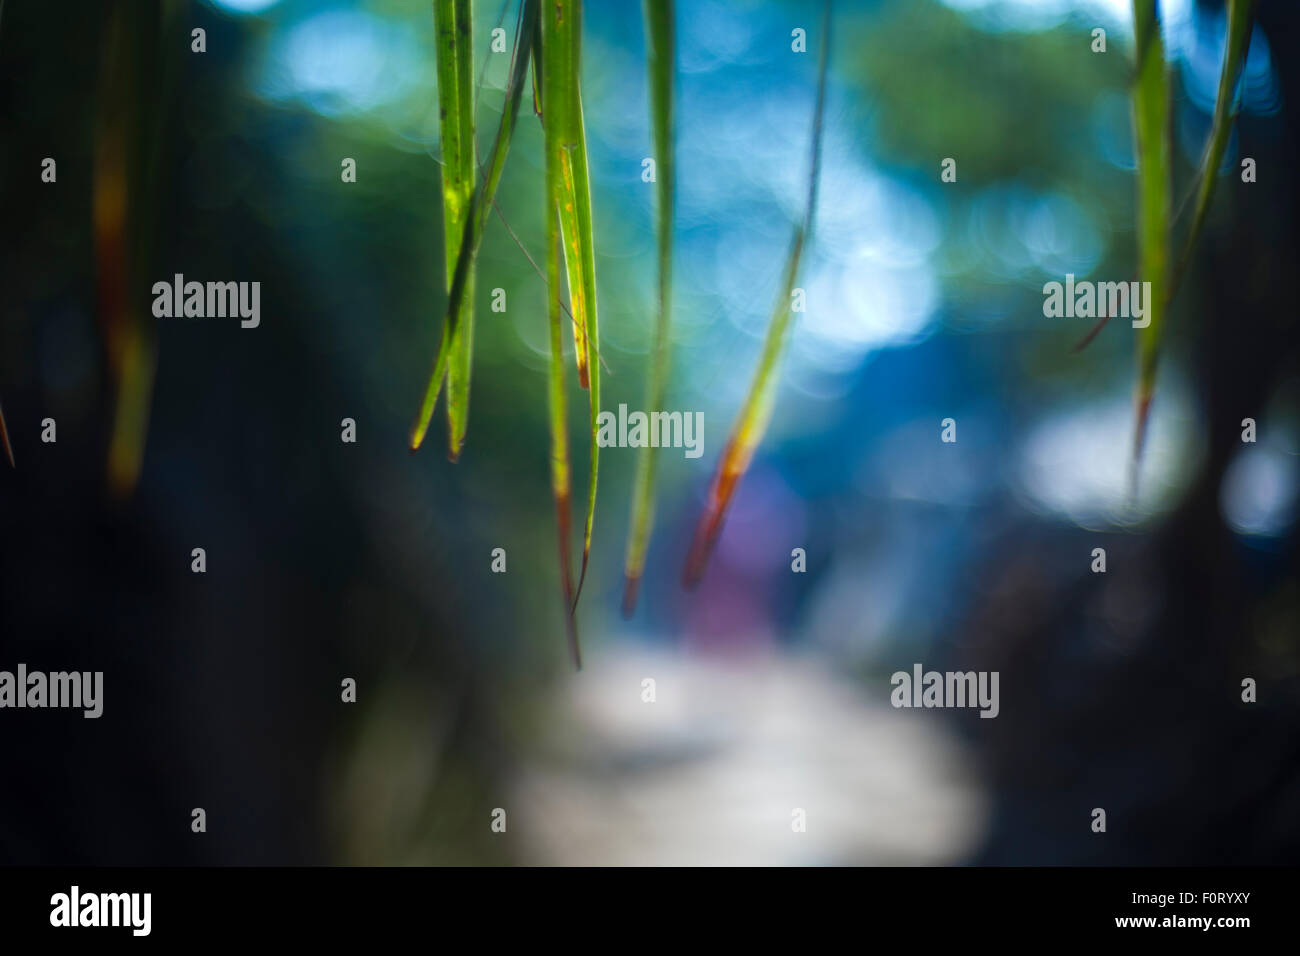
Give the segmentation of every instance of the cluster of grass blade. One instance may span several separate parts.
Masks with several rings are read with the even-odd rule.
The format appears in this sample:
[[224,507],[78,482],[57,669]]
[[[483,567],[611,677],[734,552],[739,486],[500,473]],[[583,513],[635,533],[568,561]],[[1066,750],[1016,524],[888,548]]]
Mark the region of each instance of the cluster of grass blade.
[[1136,46],[1136,74],[1132,94],[1138,175],[1138,279],[1150,282],[1149,324],[1137,333],[1138,377],[1135,398],[1135,428],[1130,470],[1130,489],[1135,493],[1168,312],[1203,227],[1235,115],[1236,92],[1249,43],[1254,0],[1228,0],[1228,36],[1212,125],[1197,175],[1192,221],[1176,260],[1173,256],[1172,167],[1171,83],[1155,0],[1132,0]]
[[[644,0],[648,49],[648,69],[657,190],[658,312],[646,390],[645,411],[652,412],[662,409],[667,384],[670,341],[672,294],[672,242],[675,180],[673,135],[674,30],[674,0]],[[643,572],[653,519],[654,489],[657,459],[654,448],[645,447],[639,453],[631,508],[630,529],[625,559],[624,616],[630,616],[635,607],[638,588]]]
[[[491,210],[496,209],[495,196],[515,129],[525,80],[532,62],[535,110],[542,119],[545,141],[548,314],[551,352],[548,387],[551,440],[551,481],[557,516],[560,572],[570,650],[575,666],[582,666],[576,623],[576,606],[589,561],[598,477],[597,421],[600,399],[600,365],[590,184],[580,87],[581,4],[576,0],[522,0],[505,107],[487,166],[475,187],[472,63],[468,0],[436,0],[435,14],[444,171],[444,216],[447,251],[448,298],[437,356],[410,439],[411,450],[418,449],[426,436],[444,380],[448,383],[449,442],[453,461],[459,456],[465,434],[472,335],[473,266]],[[571,480],[562,328],[566,318],[572,322],[579,383],[589,394],[591,453],[581,572],[575,587],[571,564]],[[562,297],[562,270],[570,299],[567,306]]]
[[[477,165],[474,116],[475,92],[473,81],[472,20],[470,0],[435,0],[436,65],[441,139],[444,242],[449,310],[444,318],[434,369],[411,439],[412,450],[421,446],[445,378],[447,385],[448,454],[453,461],[460,456],[468,420],[468,398],[473,342],[473,255],[462,256],[466,239],[472,239],[472,204],[475,188]],[[460,288],[452,294],[459,273]]]
[[[411,438],[412,451],[422,445],[445,377],[448,382],[448,409],[453,461],[461,450],[467,396],[473,266],[503,169],[531,61],[535,107],[544,131],[547,312],[549,333],[548,406],[551,440],[551,483],[556,512],[559,570],[570,652],[576,668],[582,666],[575,612],[589,563],[599,468],[600,360],[590,182],[580,82],[581,0],[523,0],[505,109],[488,164],[475,189],[466,185],[473,179],[473,102],[467,82],[472,72],[467,0],[437,0],[438,66],[444,161],[444,211],[447,247],[448,299],[438,352]],[[791,300],[803,253],[811,235],[819,180],[829,52],[830,0],[824,3],[816,106],[813,123],[807,207],[794,232],[777,305],[769,326],[758,369],[721,458],[687,566],[686,579],[692,584],[701,574],[739,480],[749,463],[771,417],[780,360],[792,321]],[[660,409],[667,386],[672,300],[674,3],[645,0],[652,121],[657,174],[658,312],[647,384],[647,409]],[[571,322],[579,386],[589,392],[590,461],[581,568],[575,583],[572,565],[572,483],[564,348],[566,319]],[[652,525],[655,458],[643,449],[638,462],[625,567],[624,612],[633,610]],[[462,351],[464,393],[457,396],[455,381]]]
[[698,583],[721,529],[726,513],[739,482],[746,471],[770,421],[778,382],[779,359],[783,353],[792,319],[792,297],[803,252],[811,236],[819,179],[823,120],[827,81],[831,2],[825,0],[822,18],[818,89],[813,125],[808,193],[803,220],[795,228],[776,305],[767,330],[758,367],[731,431],[714,476],[685,567],[683,583],[689,587]]
[[[516,123],[534,35],[537,29],[540,0],[527,0],[521,7],[514,55],[504,109],[485,173],[470,193],[457,233],[451,220],[458,214],[460,191],[444,178],[444,231],[447,238],[448,298],[435,362],[410,439],[411,450],[419,449],[425,437],[455,348],[466,351],[464,371],[465,398],[452,413],[452,392],[449,387],[448,415],[461,414],[459,426],[451,426],[451,457],[455,461],[463,444],[467,421],[468,365],[472,335],[458,335],[461,322],[472,318],[472,279],[474,263],[495,198]],[[444,30],[438,25],[439,55],[440,110],[444,141],[444,177],[451,164],[445,139],[464,128],[464,120],[451,114],[466,107],[458,87],[453,84],[460,75],[452,62],[455,31],[444,44]],[[450,87],[443,87],[443,60],[447,62]],[[435,8],[435,16],[442,14],[444,3]]]

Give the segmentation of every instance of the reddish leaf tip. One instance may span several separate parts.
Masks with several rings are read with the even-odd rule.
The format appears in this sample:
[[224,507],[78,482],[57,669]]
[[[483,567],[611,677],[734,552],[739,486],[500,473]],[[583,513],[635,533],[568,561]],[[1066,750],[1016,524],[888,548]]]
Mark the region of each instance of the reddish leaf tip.
[[621,610],[624,619],[630,619],[634,614],[638,596],[640,581],[640,576],[625,576],[625,584]]

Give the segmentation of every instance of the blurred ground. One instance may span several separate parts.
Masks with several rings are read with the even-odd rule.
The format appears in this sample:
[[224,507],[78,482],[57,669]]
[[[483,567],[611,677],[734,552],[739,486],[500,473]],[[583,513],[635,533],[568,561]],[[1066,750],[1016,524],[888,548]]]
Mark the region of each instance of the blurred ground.
[[[706,661],[686,655],[613,650],[598,656],[587,670],[557,687],[543,749],[520,770],[509,797],[523,841],[523,862],[571,865],[739,865],[937,864],[960,862],[979,841],[987,803],[965,750],[935,713],[898,711],[865,702],[858,689],[809,660],[779,654],[740,662]],[[642,680],[655,680],[655,703],[642,702]],[[806,812],[806,833],[792,830],[796,807]]]

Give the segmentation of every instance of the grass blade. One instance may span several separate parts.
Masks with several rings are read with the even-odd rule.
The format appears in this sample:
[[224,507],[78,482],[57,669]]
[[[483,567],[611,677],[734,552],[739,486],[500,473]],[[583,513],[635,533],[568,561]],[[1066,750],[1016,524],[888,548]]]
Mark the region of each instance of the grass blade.
[[1193,218],[1171,276],[1168,298],[1172,300],[1190,259],[1205,222],[1217,182],[1219,167],[1226,149],[1236,114],[1238,84],[1249,47],[1255,0],[1227,0],[1228,24],[1224,61],[1219,82],[1211,130],[1207,140],[1198,174]]
[[770,420],[776,391],[778,363],[785,346],[792,315],[791,300],[803,251],[811,234],[818,189],[830,35],[830,0],[826,0],[823,10],[817,99],[813,125],[808,197],[803,221],[795,228],[778,298],[766,335],[758,367],[720,459],[686,564],[683,581],[688,588],[698,583],[715,543],[736,488],[748,467]]
[[[567,239],[565,244],[572,316],[580,383],[588,390],[590,438],[589,457],[588,494],[580,575],[574,599],[575,604],[581,592],[588,566],[594,520],[599,468],[599,447],[597,441],[601,372],[599,352],[599,335],[589,174],[585,137],[585,126],[580,91],[575,82],[575,100],[573,108],[571,132],[576,142],[563,153],[563,179],[567,197],[561,205],[561,228]],[[572,216],[566,213],[572,204]]]
[[[1248,50],[1255,0],[1228,0],[1228,27],[1224,62],[1220,78],[1212,126],[1203,151],[1201,163],[1189,195],[1180,203],[1171,223],[1172,229],[1194,194],[1195,198],[1193,218],[1181,247],[1178,259],[1173,263],[1165,291],[1165,309],[1170,307],[1187,268],[1206,219],[1217,181],[1218,170],[1227,146],[1235,116],[1236,90]],[[1110,317],[1103,315],[1098,322],[1072,350],[1078,352],[1087,346],[1108,322]]]
[[[425,438],[448,367],[455,329],[463,313],[462,307],[471,289],[472,266],[479,250],[501,177],[517,120],[522,92],[538,24],[541,0],[525,0],[517,33],[513,61],[506,102],[486,170],[471,198],[461,235],[457,244],[440,344],[418,417],[411,433],[410,448],[417,450]],[[459,435],[463,443],[463,428]]]
[[[648,414],[662,409],[667,382],[670,341],[672,295],[672,243],[675,179],[673,137],[674,28],[674,0],[645,0],[644,7],[648,45],[648,70],[657,185],[658,314],[647,384],[645,409]],[[654,491],[657,457],[652,448],[640,449],[633,493],[629,538],[625,559],[624,616],[630,616],[635,607],[637,592],[643,572],[653,518]]]
[[1170,81],[1155,0],[1132,0],[1136,46],[1136,75],[1132,92],[1138,179],[1138,280],[1150,283],[1148,326],[1138,330],[1138,380],[1135,398],[1136,419],[1131,467],[1130,488],[1135,488],[1156,376],[1160,345],[1163,338],[1168,301],[1172,186],[1170,104]]
[[[470,0],[435,0],[436,65],[443,164],[442,170],[445,265],[449,296],[470,212],[476,177],[472,39]],[[443,324],[431,395],[426,394],[411,447],[419,446],[442,384],[441,367],[446,367],[449,458],[457,459],[463,443],[468,414],[468,394],[473,332],[473,277],[472,264],[454,320]]]
[[556,17],[564,22],[554,35],[554,42],[561,46],[549,53],[558,64],[553,71],[549,60],[544,66],[545,83],[555,88],[542,94],[549,151],[553,145],[560,178],[549,182],[553,203],[557,211],[568,287],[579,385],[589,392],[590,449],[587,503],[580,574],[572,599],[575,609],[588,567],[598,482],[599,448],[596,440],[600,398],[599,338],[589,171],[580,84],[581,3],[557,4]]
[[[580,0],[552,0],[544,5],[542,20],[542,110],[545,144],[548,305],[551,353],[548,396],[551,432],[551,479],[556,508],[561,582],[565,606],[570,651],[576,668],[582,667],[575,615],[575,597],[570,558],[571,476],[568,439],[560,275],[562,254],[566,260],[571,288],[583,295],[582,238],[577,222],[578,158],[571,153],[579,144],[573,128],[581,123],[578,89],[580,14]],[[569,236],[579,261],[573,262],[563,223],[569,218]],[[577,313],[583,308],[574,298],[574,328],[582,322]],[[586,356],[586,341],[579,340],[578,354]],[[585,147],[580,159],[585,173]]]

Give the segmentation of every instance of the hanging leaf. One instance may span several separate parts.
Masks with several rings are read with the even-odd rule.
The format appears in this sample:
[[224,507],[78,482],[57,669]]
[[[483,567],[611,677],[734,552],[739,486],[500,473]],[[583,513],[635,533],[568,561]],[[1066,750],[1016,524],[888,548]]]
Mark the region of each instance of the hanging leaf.
[[1137,157],[1138,203],[1138,279],[1149,284],[1147,326],[1138,330],[1138,377],[1131,485],[1135,488],[1154,386],[1160,345],[1164,335],[1169,273],[1171,197],[1172,191],[1170,104],[1170,83],[1155,0],[1132,0],[1137,54],[1132,99]]
[[[674,0],[645,0],[644,6],[648,44],[648,70],[656,171],[657,200],[658,313],[648,374],[645,407],[647,414],[662,410],[667,384],[671,328],[672,284],[672,249],[675,176],[673,134],[674,35]],[[658,457],[655,449],[647,447],[639,451],[632,503],[629,538],[625,559],[624,616],[630,616],[635,606],[653,522],[654,490]]]
[[540,0],[524,0],[517,33],[506,102],[486,170],[472,196],[457,249],[439,347],[417,419],[411,433],[410,446],[412,450],[418,449],[424,441],[447,370],[454,333],[467,298],[473,266],[480,247],[513,136],[538,23]]
[[802,222],[795,228],[776,305],[768,327],[758,367],[731,431],[709,490],[704,511],[698,524],[684,574],[684,585],[694,586],[701,578],[737,486],[747,469],[770,420],[777,386],[779,361],[784,349],[792,316],[791,301],[802,255],[812,231],[820,168],[823,121],[827,79],[830,13],[830,0],[826,0],[823,11],[817,99],[814,116],[807,202]]
[[1212,124],[1198,172],[1193,217],[1170,281],[1169,297],[1172,301],[1203,228],[1217,183],[1219,170],[1230,136],[1237,110],[1239,81],[1249,48],[1255,0],[1227,0],[1228,24],[1224,60],[1219,81]]
[[[449,296],[466,228],[470,219],[476,172],[471,5],[469,0],[434,0],[436,44],[435,50],[442,152],[442,178],[445,266]],[[468,270],[454,319],[443,323],[439,348],[440,360],[445,355],[447,387],[448,445],[450,459],[457,460],[462,449],[468,416],[468,399],[473,337],[473,263],[467,263]],[[424,404],[431,412],[442,382],[438,376],[431,401],[427,395]],[[418,439],[413,434],[412,445],[418,447],[424,431],[417,425]],[[435,362],[435,377],[442,361]]]
[[591,428],[591,459],[586,530],[584,535],[583,576],[587,565],[599,467],[595,425],[599,409],[599,371],[593,236],[591,226],[589,179],[579,82],[580,60],[581,4],[578,0],[551,0],[543,6],[542,39],[542,115],[545,138],[548,304],[551,349],[549,390],[552,443],[552,490],[556,505],[561,579],[571,653],[576,668],[582,665],[576,623],[577,590],[573,584],[570,556],[570,521],[571,481],[563,352],[563,313],[560,277],[562,259],[567,277],[580,383],[588,387]]

